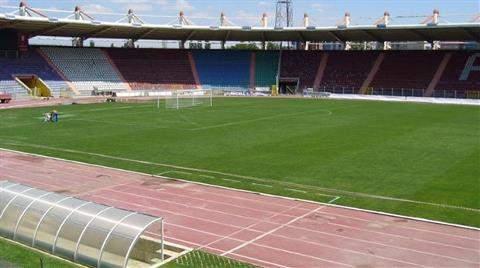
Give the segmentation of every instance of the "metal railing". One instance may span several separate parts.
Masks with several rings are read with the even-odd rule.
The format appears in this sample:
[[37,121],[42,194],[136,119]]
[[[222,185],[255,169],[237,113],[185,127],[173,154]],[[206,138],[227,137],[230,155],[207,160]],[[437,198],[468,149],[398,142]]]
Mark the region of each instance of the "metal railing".
[[[367,88],[363,94],[366,95],[392,96],[405,97],[424,97],[425,95],[426,89],[400,88]],[[471,99],[480,99],[480,90],[433,90],[431,97],[442,98]],[[362,94],[360,88],[356,87],[328,86],[330,87],[321,87],[316,91],[325,92],[329,92],[335,94]]]

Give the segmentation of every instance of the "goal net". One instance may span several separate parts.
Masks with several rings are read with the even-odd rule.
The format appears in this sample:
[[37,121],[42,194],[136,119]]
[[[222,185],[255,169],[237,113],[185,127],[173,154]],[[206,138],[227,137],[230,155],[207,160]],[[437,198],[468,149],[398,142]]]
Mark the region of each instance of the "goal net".
[[177,91],[172,91],[171,95],[165,97],[165,107],[168,109],[177,109],[190,107],[203,106],[213,106],[213,90],[179,90]]

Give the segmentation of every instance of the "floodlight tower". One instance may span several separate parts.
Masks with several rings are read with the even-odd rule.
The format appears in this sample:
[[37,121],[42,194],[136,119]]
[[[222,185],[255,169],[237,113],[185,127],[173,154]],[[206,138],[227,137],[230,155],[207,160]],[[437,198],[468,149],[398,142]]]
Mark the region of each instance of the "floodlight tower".
[[293,25],[293,7],[292,0],[277,0],[276,7],[275,28],[288,27],[292,27]]
[[275,28],[290,27],[294,26],[293,25],[293,0],[277,0],[276,6],[275,23]]

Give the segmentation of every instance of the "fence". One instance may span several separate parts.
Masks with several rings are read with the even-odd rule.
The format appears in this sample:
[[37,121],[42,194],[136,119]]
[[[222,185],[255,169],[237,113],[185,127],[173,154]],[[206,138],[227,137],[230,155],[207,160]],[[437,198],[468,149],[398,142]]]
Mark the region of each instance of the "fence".
[[[364,95],[393,96],[404,97],[424,97],[426,90],[424,89],[400,88],[367,88]],[[442,98],[469,99],[480,99],[480,91],[472,90],[434,90],[431,97]],[[329,92],[335,94],[361,94],[360,88],[352,87],[331,86],[329,87],[322,87],[317,90],[323,92]]]

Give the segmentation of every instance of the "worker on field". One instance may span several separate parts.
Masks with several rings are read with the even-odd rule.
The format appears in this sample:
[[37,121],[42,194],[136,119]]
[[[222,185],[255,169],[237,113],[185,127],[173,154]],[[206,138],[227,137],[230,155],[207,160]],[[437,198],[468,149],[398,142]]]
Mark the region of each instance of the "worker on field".
[[44,122],[50,122],[51,120],[51,113],[46,112],[45,114],[44,112]]
[[56,123],[57,121],[58,123],[58,111],[55,109],[54,109],[51,114],[51,121]]

